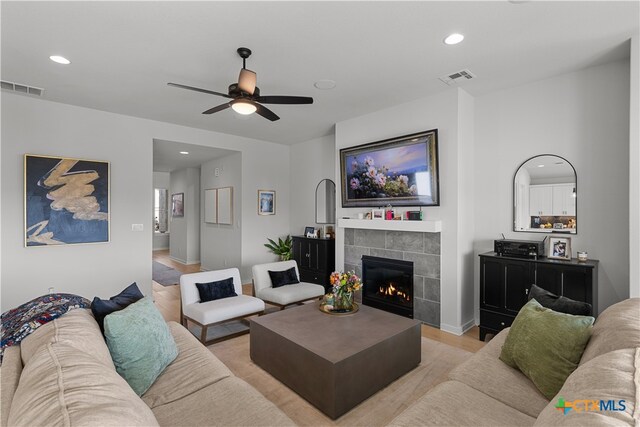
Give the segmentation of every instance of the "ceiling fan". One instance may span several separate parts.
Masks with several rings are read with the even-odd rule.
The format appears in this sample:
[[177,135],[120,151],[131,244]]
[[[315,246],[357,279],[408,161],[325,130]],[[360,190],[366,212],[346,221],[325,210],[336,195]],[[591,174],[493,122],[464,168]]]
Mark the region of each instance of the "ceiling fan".
[[219,96],[231,99],[231,101],[217,106],[203,112],[202,114],[211,114],[231,108],[240,114],[248,115],[255,112],[265,118],[271,121],[279,120],[279,116],[262,104],[312,104],[314,99],[310,97],[290,96],[261,96],[260,91],[256,84],[257,77],[255,72],[246,68],[246,60],[252,53],[250,49],[241,47],[236,50],[243,61],[243,66],[239,73],[238,83],[231,84],[228,88],[228,94],[222,93],[200,88],[174,83],[166,83],[170,86]]

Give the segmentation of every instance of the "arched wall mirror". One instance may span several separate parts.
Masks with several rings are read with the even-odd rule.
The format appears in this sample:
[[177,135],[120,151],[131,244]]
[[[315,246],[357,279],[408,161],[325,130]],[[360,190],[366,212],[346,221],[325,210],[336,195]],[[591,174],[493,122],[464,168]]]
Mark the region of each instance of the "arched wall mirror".
[[316,224],[335,224],[335,218],[336,208],[335,201],[336,187],[334,181],[327,179],[323,179],[318,184],[316,188],[316,199],[315,204],[316,214]]
[[516,171],[513,184],[514,210],[514,231],[525,232],[577,234],[577,177],[575,169],[569,161],[559,156],[546,154],[533,157],[524,162]]

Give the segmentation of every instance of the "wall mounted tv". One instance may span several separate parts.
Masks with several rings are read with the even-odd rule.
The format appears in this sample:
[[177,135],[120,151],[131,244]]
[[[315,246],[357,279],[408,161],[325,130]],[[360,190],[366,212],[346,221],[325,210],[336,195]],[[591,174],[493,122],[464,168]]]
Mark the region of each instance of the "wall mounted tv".
[[439,187],[437,129],[365,144],[340,150],[341,167],[342,207],[380,207],[388,205],[397,206],[439,206]]

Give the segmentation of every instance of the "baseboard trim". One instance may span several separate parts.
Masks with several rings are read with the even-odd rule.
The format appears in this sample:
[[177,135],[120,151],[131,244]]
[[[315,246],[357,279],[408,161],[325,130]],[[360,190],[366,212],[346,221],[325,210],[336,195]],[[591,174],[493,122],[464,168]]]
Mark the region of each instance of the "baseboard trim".
[[187,262],[184,264],[188,265],[199,264],[200,262],[200,260],[192,260],[194,261]]
[[179,263],[187,265],[187,264],[186,260],[183,260],[176,257],[170,255],[169,258],[174,261],[179,262]]
[[461,326],[454,326],[441,323],[440,329],[443,331],[459,336],[463,335],[466,332],[472,328],[476,325],[475,319],[472,319],[467,322]]
[[153,250],[154,251],[166,250],[171,249],[168,246],[166,247],[154,247]]

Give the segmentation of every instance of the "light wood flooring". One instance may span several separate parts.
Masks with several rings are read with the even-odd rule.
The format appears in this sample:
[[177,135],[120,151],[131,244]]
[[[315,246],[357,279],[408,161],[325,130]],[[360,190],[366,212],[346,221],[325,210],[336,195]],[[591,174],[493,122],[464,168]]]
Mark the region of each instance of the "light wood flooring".
[[[457,336],[427,325],[422,325],[422,336],[457,348],[471,352],[475,352],[482,348],[485,343],[479,341],[479,330],[477,326],[471,329],[461,336]],[[178,285],[170,286],[163,286],[153,281],[153,295],[156,305],[167,321],[180,321],[180,294]],[[168,250],[153,251],[153,260],[162,263],[183,273],[191,273],[200,271],[200,264],[185,265],[170,258]],[[242,293],[251,295],[251,284],[244,284]]]

